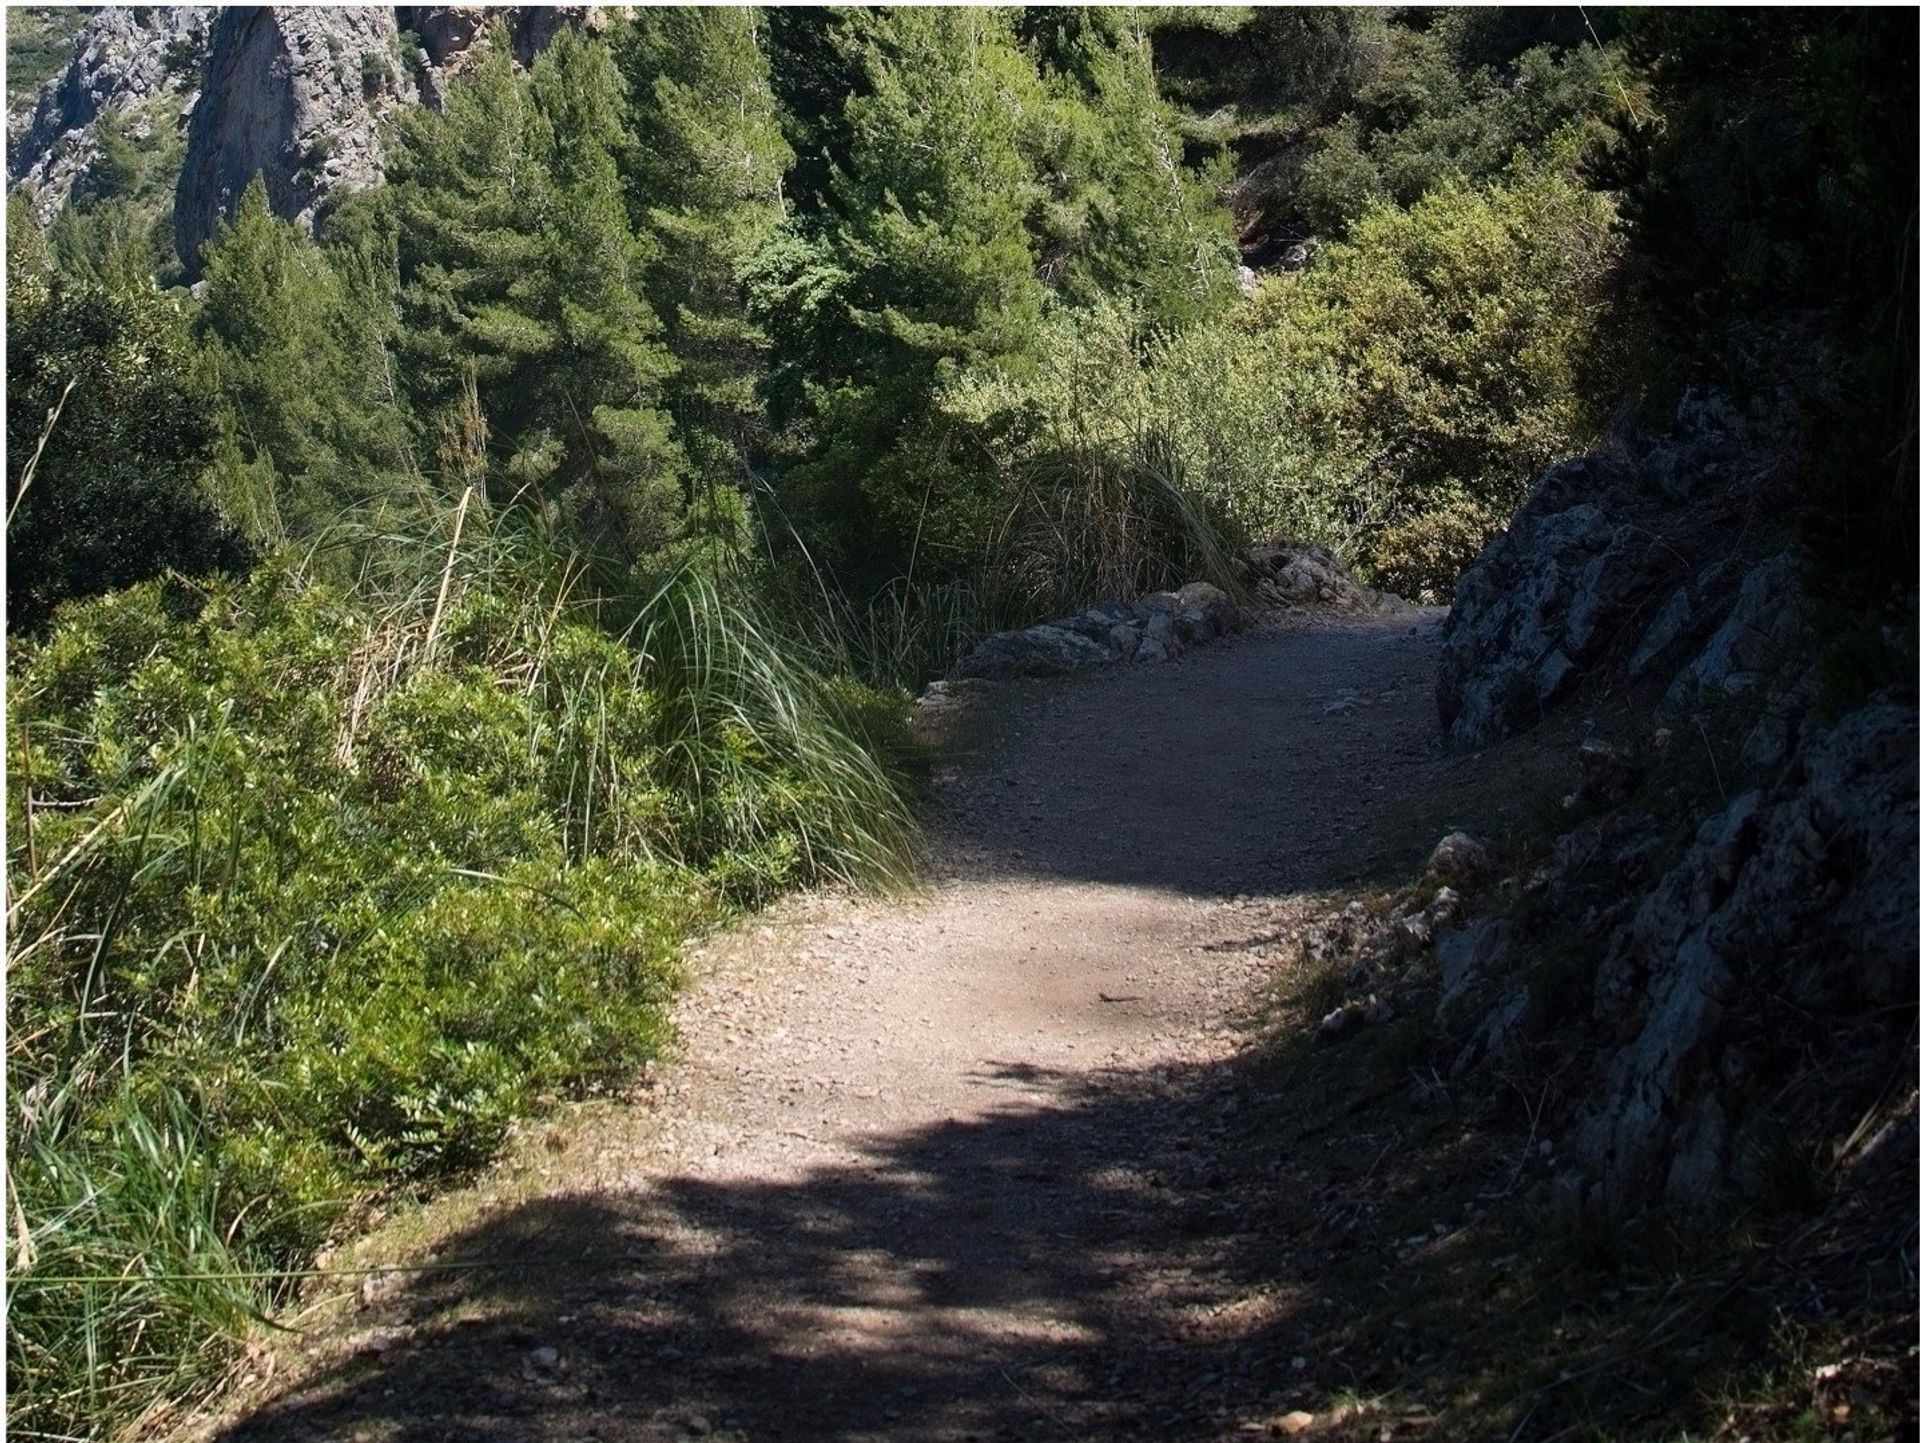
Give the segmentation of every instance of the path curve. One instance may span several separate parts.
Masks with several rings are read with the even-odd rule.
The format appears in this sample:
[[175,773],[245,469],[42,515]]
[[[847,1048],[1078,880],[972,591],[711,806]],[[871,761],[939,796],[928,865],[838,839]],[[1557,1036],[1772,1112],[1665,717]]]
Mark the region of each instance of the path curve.
[[1432,681],[1437,613],[1412,618],[1277,618],[1169,664],[1021,687],[987,756],[956,761],[937,781],[934,880],[914,898],[793,904],[708,948],[680,1008],[682,1059],[657,1068],[653,1105],[610,1107],[536,1134],[495,1177],[428,1210],[416,1245],[441,1260],[490,1260],[490,1268],[418,1273],[388,1288],[373,1282],[312,1336],[308,1355],[235,1396],[220,1437],[278,1439],[923,1440],[1230,1436],[1259,1410],[1286,1362],[1252,1316],[1283,1301],[1246,1292],[1234,1260],[1249,1240],[1238,1199],[1256,1185],[1209,1145],[1244,1101],[1233,1065],[1270,964],[1262,940],[1275,909],[1323,885],[1433,761]]

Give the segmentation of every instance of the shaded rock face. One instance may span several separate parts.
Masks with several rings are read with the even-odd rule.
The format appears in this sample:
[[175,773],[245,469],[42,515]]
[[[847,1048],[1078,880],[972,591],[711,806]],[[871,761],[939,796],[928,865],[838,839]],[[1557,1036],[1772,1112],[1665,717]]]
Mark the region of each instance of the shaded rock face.
[[1761,1160],[1741,1144],[1747,1126],[1766,1119],[1754,1082],[1783,1075],[1778,1063],[1811,1040],[1775,1032],[1763,1020],[1784,1010],[1810,1027],[1914,1005],[1915,940],[1920,928],[1913,878],[1917,843],[1915,756],[1920,737],[1912,707],[1884,700],[1860,709],[1811,740],[1786,782],[1766,792],[1747,792],[1703,824],[1681,859],[1640,902],[1611,945],[1596,979],[1595,1021],[1616,1044],[1601,1091],[1575,1133],[1582,1185],[1619,1204],[1663,1194],[1672,1202],[1696,1202],[1742,1180]]
[[[1852,1165],[1839,1143],[1912,1069],[1907,1030],[1919,999],[1920,723],[1911,695],[1887,692],[1801,737],[1791,760],[1735,795],[1672,816],[1641,806],[1612,807],[1556,839],[1548,863],[1526,877],[1479,872],[1423,903],[1434,869],[1383,915],[1354,906],[1320,924],[1320,957],[1352,962],[1346,981],[1380,1014],[1429,1013],[1435,1076],[1511,1088],[1514,1076],[1549,1077],[1568,1100],[1535,1119],[1554,1136],[1538,1200],[1629,1215],[1651,1205],[1700,1215],[1766,1200],[1783,1145]],[[1351,1030],[1365,1014],[1351,1000],[1322,1036]],[[1450,836],[1435,855],[1459,849]]]
[[[1788,531],[1791,496],[1768,488],[1791,471],[1791,431],[1761,437],[1710,400],[1684,407],[1676,431],[1628,454],[1571,461],[1544,474],[1526,506],[1462,579],[1445,632],[1438,710],[1453,745],[1479,748],[1513,734],[1589,684],[1608,687],[1603,712],[1620,741],[1590,735],[1578,747],[1579,788],[1565,804],[1599,817],[1562,835],[1540,874],[1502,885],[1540,896],[1543,906],[1513,910],[1515,933],[1488,919],[1436,940],[1447,1028],[1458,1037],[1465,1018],[1486,1021],[1458,1052],[1455,1075],[1499,1054],[1486,1031],[1593,1059],[1568,1120],[1562,1201],[1629,1211],[1651,1202],[1705,1209],[1765,1187],[1792,1099],[1800,1147],[1831,1142],[1818,1128],[1853,1126],[1905,1051],[1900,1039],[1920,995],[1916,966],[1920,727],[1911,693],[1887,690],[1833,719],[1817,721],[1819,632]],[[1694,795],[1639,790],[1677,733],[1698,738],[1713,774]],[[1549,996],[1487,959],[1489,936],[1518,955],[1558,946],[1566,957]]]
[[28,189],[38,222],[48,223],[90,171],[100,153],[91,126],[107,112],[134,110],[166,96],[174,102],[172,109],[143,123],[171,122],[195,102],[200,76],[199,58],[216,11],[206,6],[105,7],[88,14],[76,10],[75,52],[65,71],[44,86],[31,113],[9,118],[9,185]]
[[175,244],[190,274],[198,274],[200,249],[217,231],[256,174],[263,176],[273,212],[311,231],[317,215],[334,194],[367,187],[382,179],[383,153],[377,124],[393,105],[418,99],[417,86],[397,58],[398,31],[393,10],[332,7],[241,7],[222,11],[213,30],[203,93],[190,122],[186,160],[175,202]]
[[[1676,667],[1692,670],[1695,680],[1672,693],[1672,711],[1684,712],[1720,693],[1746,688],[1762,672],[1788,667],[1805,649],[1804,609],[1791,556],[1734,556],[1747,528],[1717,527],[1715,516],[1756,498],[1768,472],[1742,422],[1710,401],[1689,401],[1674,435],[1644,446],[1630,458],[1586,456],[1545,472],[1505,533],[1493,539],[1460,581],[1446,626],[1437,701],[1448,743],[1459,748],[1481,748],[1532,725],[1599,671],[1618,665],[1632,677],[1672,675]],[[1688,645],[1732,611],[1743,619],[1719,645],[1719,656],[1689,667]],[[1750,567],[1749,587],[1735,590]]]

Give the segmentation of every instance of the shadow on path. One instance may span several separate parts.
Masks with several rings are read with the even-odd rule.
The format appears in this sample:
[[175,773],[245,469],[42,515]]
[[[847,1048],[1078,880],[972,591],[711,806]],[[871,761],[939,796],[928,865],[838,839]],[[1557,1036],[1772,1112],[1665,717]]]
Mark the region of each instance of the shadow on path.
[[381,1352],[358,1356],[231,1430],[228,1439],[632,1439],[678,1437],[707,1429],[757,1440],[1215,1436],[1317,1391],[1287,1360],[1314,1349],[1312,1288],[1230,1317],[1244,1283],[1273,1272],[1267,1233],[1279,1221],[1246,1200],[1274,1177],[1252,1150],[1218,1148],[1246,1094],[1238,1067],[1073,1079],[1015,1062],[982,1070],[980,1086],[1016,1086],[1023,1100],[991,1106],[972,1120],[917,1128],[781,1179],[725,1182],[678,1176],[625,1194],[537,1199],[446,1241],[439,1260],[506,1259],[488,1271],[420,1274],[382,1307]]
[[1310,625],[1291,619],[1217,642],[1171,665],[1131,668],[1032,685],[996,729],[976,767],[965,769],[945,790],[938,831],[950,854],[987,872],[1139,886],[1195,897],[1288,893],[1325,882],[1330,863],[1351,872],[1381,811],[1403,806],[1411,779],[1441,761],[1433,697],[1436,628],[1443,613],[1432,609],[1412,617],[1315,617]]

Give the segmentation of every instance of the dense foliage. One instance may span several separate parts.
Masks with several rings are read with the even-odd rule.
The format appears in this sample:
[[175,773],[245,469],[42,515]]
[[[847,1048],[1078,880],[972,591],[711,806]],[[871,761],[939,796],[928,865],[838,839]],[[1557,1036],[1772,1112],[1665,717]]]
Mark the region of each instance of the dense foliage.
[[[28,1231],[15,1266],[10,1342],[16,1424],[58,1432],[103,1427],[137,1409],[142,1378],[167,1377],[192,1357],[200,1328],[235,1326],[260,1295],[223,1275],[301,1265],[362,1194],[465,1170],[490,1155],[511,1120],[549,1098],[619,1081],[660,1042],[674,952],[683,935],[784,885],[891,875],[907,848],[906,816],[875,751],[900,727],[897,707],[789,664],[746,598],[685,575],[652,596],[620,638],[609,634],[549,576],[471,517],[444,576],[379,604],[316,583],[283,556],[242,582],[153,582],[65,611],[61,625],[14,657],[9,718],[10,1091],[17,1100],[12,1176]],[[185,1162],[180,1204],[207,1229],[155,1230],[149,1189]],[[102,1274],[146,1280],[74,1291],[46,1278]]]
[[212,426],[189,380],[189,340],[180,306],[160,294],[150,278],[116,291],[72,282],[52,272],[31,221],[15,208],[8,249],[7,540],[9,626],[31,626],[45,621],[59,601],[120,588],[170,569],[196,574],[243,565],[248,555],[244,539],[201,494],[199,482],[210,456]]
[[[279,1294],[235,1273],[297,1268],[370,1191],[420,1187],[483,1161],[514,1117],[554,1097],[616,1082],[658,1041],[679,938],[786,885],[891,874],[911,846],[897,775],[902,697],[984,629],[1230,569],[1233,542],[1276,530],[1331,544],[1375,580],[1437,600],[1545,465],[1588,444],[1623,395],[1701,379],[1758,393],[1790,377],[1813,411],[1810,523],[1846,587],[1913,582],[1913,161],[1912,12],[1616,12],[1575,7],[1528,11],[1293,9],[645,9],[560,33],[530,62],[496,28],[432,108],[397,115],[384,185],[342,201],[309,236],[249,187],[181,290],[165,216],[182,146],[168,115],[111,112],[93,130],[100,160],[44,236],[17,205],[8,232],[9,883],[15,1420],[53,1432],[104,1433],[219,1363],[203,1346]],[[54,17],[17,10],[9,53],[46,71]]]

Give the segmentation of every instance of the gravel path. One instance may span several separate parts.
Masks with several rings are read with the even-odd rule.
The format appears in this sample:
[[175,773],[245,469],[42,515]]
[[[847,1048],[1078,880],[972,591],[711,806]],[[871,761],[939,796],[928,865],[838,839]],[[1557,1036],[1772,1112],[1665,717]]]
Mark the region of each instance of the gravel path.
[[1249,1287],[1247,1198],[1289,1181],[1212,1146],[1248,1100],[1238,1060],[1270,961],[1262,941],[1275,917],[1315,888],[1433,764],[1434,613],[1417,618],[1278,619],[1165,665],[1022,688],[987,755],[957,761],[938,779],[933,879],[907,900],[816,900],[787,907],[707,948],[681,1009],[682,1059],[656,1068],[649,1105],[600,1108],[531,1137],[500,1173],[430,1209],[406,1243],[377,1234],[359,1254],[487,1263],[370,1283],[317,1327],[306,1347],[230,1399],[223,1437],[507,1440],[1216,1438],[1263,1427],[1306,1340],[1274,1332],[1285,1284]]

